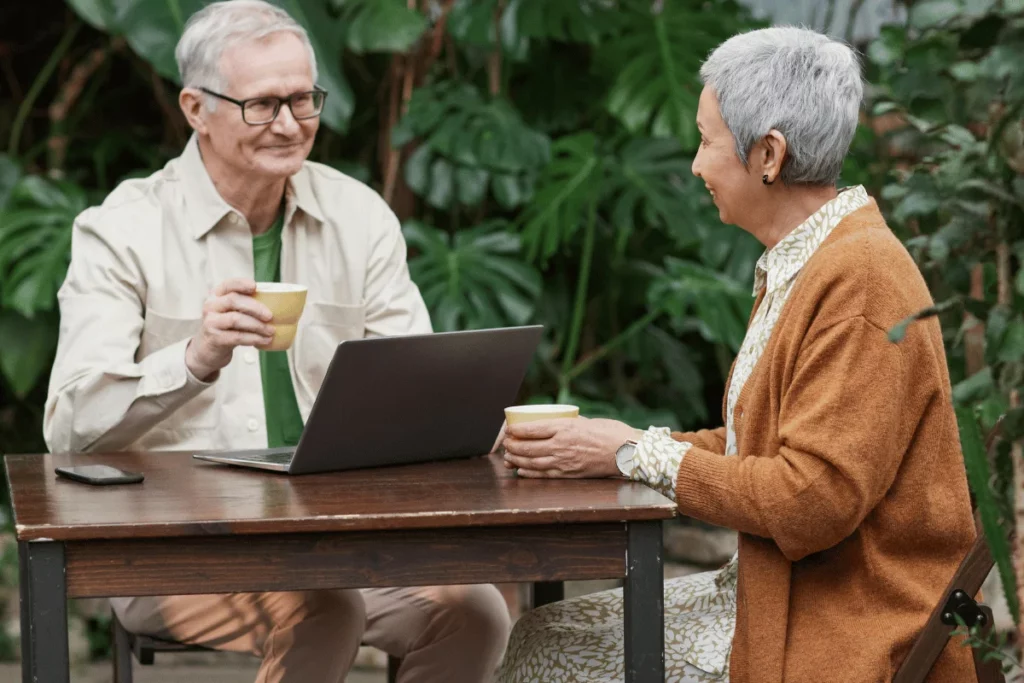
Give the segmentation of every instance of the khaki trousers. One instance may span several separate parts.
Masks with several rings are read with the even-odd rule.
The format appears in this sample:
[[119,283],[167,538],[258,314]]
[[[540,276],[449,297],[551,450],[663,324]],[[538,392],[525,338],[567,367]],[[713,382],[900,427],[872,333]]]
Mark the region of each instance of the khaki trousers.
[[151,597],[112,600],[125,627],[131,631],[227,651],[252,653],[263,660],[255,683],[343,683],[362,642],[404,659],[398,675],[398,683],[489,683],[503,655],[511,625],[505,601],[493,585],[473,585],[321,591]]

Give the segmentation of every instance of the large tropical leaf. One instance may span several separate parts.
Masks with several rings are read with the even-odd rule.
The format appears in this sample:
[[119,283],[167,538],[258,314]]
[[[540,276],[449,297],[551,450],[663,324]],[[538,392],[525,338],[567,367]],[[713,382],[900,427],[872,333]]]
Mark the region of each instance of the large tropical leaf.
[[677,137],[687,149],[695,149],[699,137],[694,123],[701,86],[698,77],[700,64],[714,47],[746,26],[745,14],[737,3],[727,0],[711,2],[687,0],[653,3],[648,0],[624,0],[621,5],[622,23],[620,34],[604,49],[605,64],[616,73],[616,80],[608,95],[607,109],[633,133],[646,132],[655,137]]
[[497,327],[524,324],[531,318],[541,290],[540,274],[520,259],[520,239],[504,221],[493,221],[452,235],[419,221],[409,221],[402,228],[410,250],[417,253],[409,262],[410,273],[423,295],[436,329],[443,331]]
[[523,226],[523,238],[530,260],[540,257],[542,261],[555,254],[562,245],[570,240],[577,231],[588,211],[595,210],[604,195],[604,179],[606,160],[597,138],[592,132],[587,131],[559,138],[552,146],[553,158],[544,170],[532,200],[521,218]]
[[669,316],[674,328],[683,333],[695,325],[696,329],[708,342],[725,344],[735,352],[739,349],[745,334],[745,328],[753,302],[750,290],[740,283],[702,265],[670,257],[665,260],[665,271],[652,282],[648,296],[649,307],[663,309]]
[[426,18],[414,9],[409,8],[404,0],[331,0],[334,7],[340,14],[345,24],[347,47],[356,53],[371,52],[405,52],[413,46],[429,25]]
[[447,30],[459,45],[487,49],[491,49],[496,43],[496,34],[500,36],[502,51],[504,55],[518,62],[525,61],[529,53],[529,39],[522,34],[516,20],[516,14],[512,6],[520,0],[512,0],[505,8],[496,27],[495,16],[499,0],[455,0],[447,20]]
[[524,35],[532,38],[551,39],[560,41],[596,44],[605,36],[617,29],[621,14],[615,5],[604,0],[545,0],[541,2],[534,0],[513,0],[509,5],[508,11],[515,13],[518,26]]
[[612,143],[602,143],[593,133],[583,132],[559,138],[553,146],[554,160],[543,170],[535,196],[522,217],[525,241],[531,257],[548,258],[573,237],[593,205],[609,214],[620,245],[641,225],[665,230],[679,244],[693,244],[701,234],[691,207],[695,190],[690,170],[691,160],[674,139],[627,138],[617,149]]
[[38,176],[25,176],[15,187],[0,217],[0,305],[32,318],[37,313],[55,310],[56,293],[65,276],[70,252],[71,228],[74,219],[87,205],[87,198],[83,190],[70,182],[51,181]]
[[550,144],[547,136],[528,127],[510,103],[500,98],[485,100],[477,89],[466,83],[444,82],[416,90],[411,98],[407,114],[392,132],[392,144],[401,146],[418,137],[424,141],[405,166],[405,177],[410,187],[435,207],[447,208],[457,202],[463,205],[474,205],[482,200],[488,188],[503,207],[514,208],[530,198],[535,175],[550,159]]
[[52,362],[57,340],[58,323],[55,315],[37,315],[32,318],[27,318],[15,311],[0,309],[0,348],[4,349],[0,357],[0,369],[9,386],[16,396],[23,398],[35,387],[47,372]]
[[[174,57],[174,50],[189,17],[207,4],[206,0],[68,0],[69,4],[87,22],[114,35],[123,36],[133,51],[150,63],[159,74],[166,78],[181,83]],[[306,29],[316,53],[319,73],[319,84],[329,92],[323,114],[324,123],[335,130],[345,132],[354,109],[354,95],[341,69],[341,57],[344,46],[345,27],[341,20],[327,12],[326,0],[269,0],[284,9]]]

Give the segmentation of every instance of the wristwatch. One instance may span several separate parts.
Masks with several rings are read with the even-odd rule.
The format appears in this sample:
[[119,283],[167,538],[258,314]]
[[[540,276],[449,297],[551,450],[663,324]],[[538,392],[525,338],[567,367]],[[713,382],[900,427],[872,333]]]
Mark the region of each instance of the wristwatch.
[[616,452],[616,463],[619,470],[625,477],[629,478],[634,468],[634,459],[638,442],[635,440],[629,439],[618,448]]

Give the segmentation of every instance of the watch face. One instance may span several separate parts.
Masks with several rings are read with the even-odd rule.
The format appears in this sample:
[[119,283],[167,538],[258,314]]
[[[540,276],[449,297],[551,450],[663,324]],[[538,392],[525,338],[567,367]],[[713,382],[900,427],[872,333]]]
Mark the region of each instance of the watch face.
[[633,467],[633,458],[636,448],[636,442],[632,441],[628,441],[617,449],[616,456],[616,463],[621,473],[627,477],[631,474]]

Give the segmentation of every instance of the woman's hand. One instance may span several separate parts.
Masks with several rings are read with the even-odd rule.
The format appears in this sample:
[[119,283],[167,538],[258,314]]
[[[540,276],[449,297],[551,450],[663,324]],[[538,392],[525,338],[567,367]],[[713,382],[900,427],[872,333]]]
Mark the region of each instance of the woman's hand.
[[619,421],[607,419],[589,419],[580,417],[535,421],[507,426],[504,442],[506,467],[518,469],[520,476],[532,478],[600,478],[620,475],[615,459],[617,449],[629,439],[638,440],[643,433]]

